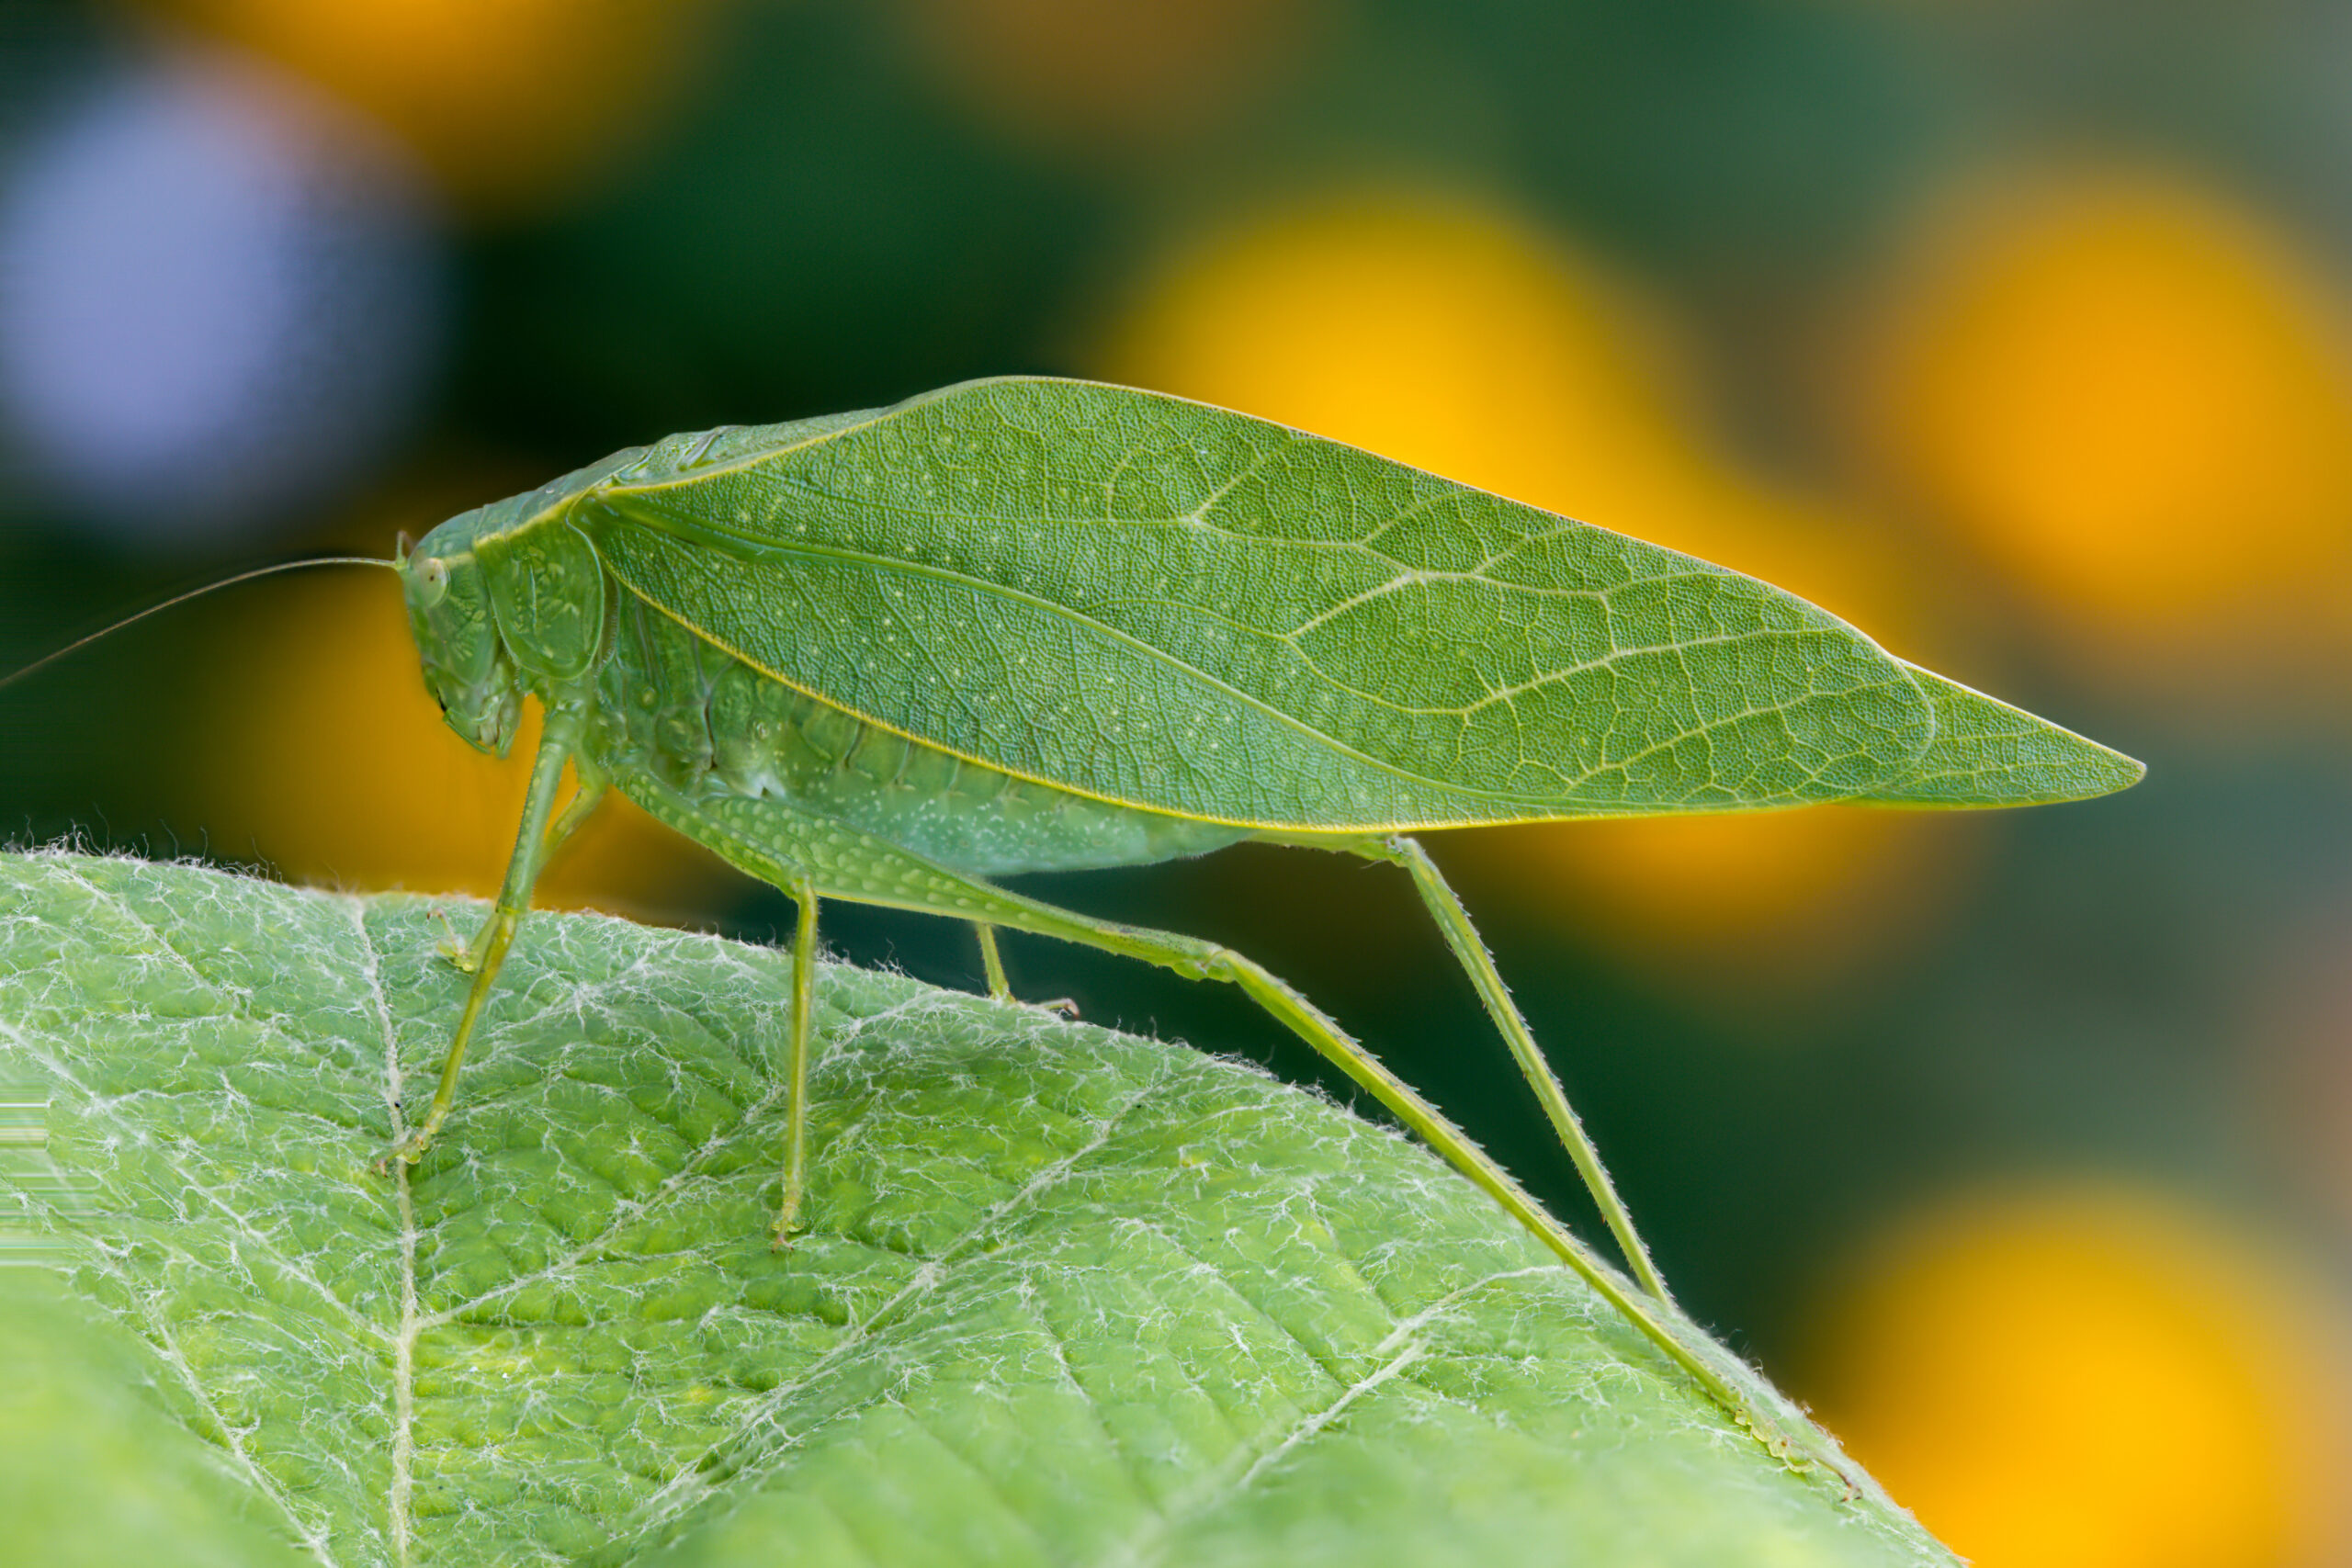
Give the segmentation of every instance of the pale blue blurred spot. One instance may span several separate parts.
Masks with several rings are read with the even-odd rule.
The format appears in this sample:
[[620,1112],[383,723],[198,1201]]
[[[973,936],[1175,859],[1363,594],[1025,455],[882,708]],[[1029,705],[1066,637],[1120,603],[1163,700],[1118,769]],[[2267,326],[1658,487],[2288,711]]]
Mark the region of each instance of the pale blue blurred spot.
[[21,149],[0,200],[0,417],[17,458],[62,503],[131,543],[200,544],[257,530],[331,499],[384,457],[416,409],[440,355],[447,318],[443,248],[427,199],[388,149],[334,110],[253,67],[209,62],[156,68],[107,81],[68,106]]

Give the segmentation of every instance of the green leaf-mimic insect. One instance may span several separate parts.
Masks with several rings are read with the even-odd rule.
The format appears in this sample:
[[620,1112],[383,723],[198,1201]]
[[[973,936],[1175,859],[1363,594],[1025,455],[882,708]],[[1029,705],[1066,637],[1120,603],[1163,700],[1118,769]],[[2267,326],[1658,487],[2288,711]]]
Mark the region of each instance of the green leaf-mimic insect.
[[[462,1058],[544,862],[610,787],[797,901],[787,1144],[776,1235],[789,1235],[804,1193],[810,982],[820,903],[831,897],[948,915],[977,925],[993,990],[1004,992],[994,927],[1053,936],[1238,986],[1445,1156],[1734,1410],[1758,1422],[1683,1320],[1464,909],[1411,832],[1445,827],[1858,801],[1934,807],[2084,798],[2130,784],[2142,770],[2120,755],[1896,659],[1824,611],[1749,578],[1260,420],[1169,397],[1085,382],[1019,378],[959,385],[881,411],[674,436],[442,524],[397,560],[426,680],[459,736],[503,754],[527,692],[546,716],[517,844],[494,912],[458,959],[476,976],[429,1111],[393,1154],[415,1160],[448,1115]],[[1471,980],[1607,1219],[1638,1288],[1607,1269],[1454,1126],[1297,992],[1241,954],[1194,938],[1081,916],[1001,888],[994,877],[1193,856],[1248,838],[1325,849],[1403,867]],[[567,762],[579,788],[556,812]]]

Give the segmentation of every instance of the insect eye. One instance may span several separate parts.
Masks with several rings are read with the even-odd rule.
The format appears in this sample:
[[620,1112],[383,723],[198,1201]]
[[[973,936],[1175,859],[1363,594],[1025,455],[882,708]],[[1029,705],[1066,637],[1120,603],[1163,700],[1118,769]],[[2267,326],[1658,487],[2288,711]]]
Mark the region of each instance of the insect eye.
[[423,588],[421,602],[426,608],[435,604],[447,592],[449,576],[447,564],[441,558],[427,558],[415,567],[416,577]]

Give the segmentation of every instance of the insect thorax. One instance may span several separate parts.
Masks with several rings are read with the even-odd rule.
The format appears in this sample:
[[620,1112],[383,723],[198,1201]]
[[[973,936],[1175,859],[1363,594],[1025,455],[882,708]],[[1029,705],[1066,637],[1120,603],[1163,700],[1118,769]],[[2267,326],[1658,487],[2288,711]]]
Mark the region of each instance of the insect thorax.
[[985,875],[1147,863],[1207,852],[1248,836],[1248,830],[1105,803],[964,760],[875,725],[768,677],[615,585],[618,601],[614,645],[598,678],[598,715],[587,739],[591,753],[618,776],[642,767],[693,800],[775,799],[827,815],[961,872]]

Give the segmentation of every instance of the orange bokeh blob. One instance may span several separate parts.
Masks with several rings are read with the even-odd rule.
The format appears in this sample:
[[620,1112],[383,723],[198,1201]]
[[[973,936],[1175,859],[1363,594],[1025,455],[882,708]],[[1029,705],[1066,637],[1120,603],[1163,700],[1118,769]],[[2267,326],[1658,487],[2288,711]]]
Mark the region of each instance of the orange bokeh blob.
[[[1168,262],[1106,335],[1097,360],[1107,378],[1200,398],[1351,442],[1419,467],[1747,570],[1892,635],[1918,620],[1905,563],[1883,540],[1815,500],[1770,485],[1712,450],[1697,432],[1669,325],[1635,290],[1507,214],[1453,198],[1376,193],[1265,219],[1197,243]],[[1530,897],[1631,955],[1679,959],[1696,941],[1751,964],[1758,978],[1788,983],[1838,972],[1939,905],[1964,836],[1888,813],[1814,811],[1748,817],[1563,825],[1468,837],[1459,849],[1499,863]]]
[[[261,857],[292,880],[351,888],[495,894],[514,844],[537,733],[536,705],[507,759],[486,758],[448,729],[423,684],[398,586],[389,574],[353,570],[282,580],[272,587],[267,609],[211,654],[190,794],[214,852]],[[683,917],[729,896],[735,874],[614,795],[542,877],[536,902],[551,908],[589,906],[650,916]]]
[[2344,1472],[2343,1371],[2334,1323],[2278,1264],[2196,1215],[2126,1190],[2069,1190],[1984,1197],[1913,1217],[1859,1265],[1819,1317],[1810,1388],[1822,1420],[1930,1530],[1984,1568],[2319,1568],[2346,1546],[2332,1498]]
[[915,0],[901,10],[910,44],[947,93],[997,129],[1023,141],[1078,152],[1125,152],[1204,130],[1272,78],[1283,63],[1298,55],[1322,0]]
[[2109,669],[2171,682],[2188,665],[2217,660],[2233,666],[2336,628],[2352,604],[2352,349],[2337,293],[2282,236],[2206,191],[2155,177],[2114,175],[2056,181],[1959,200],[1929,224],[1894,283],[1858,383],[1855,423],[1875,459],[1912,497],[1959,529],[2086,649],[2104,649]]
[[1966,888],[1982,838],[1982,823],[1947,813],[1929,818],[1863,807],[1823,806],[1770,814],[1608,820],[1479,834],[1466,848],[1484,864],[1516,866],[1521,897],[1544,897],[1564,925],[1673,986],[1686,1004],[1769,1022],[1767,1003],[1858,983],[1870,970],[1930,939]]
[[376,118],[416,152],[451,194],[469,207],[496,209],[536,205],[593,175],[680,86],[700,42],[706,0],[136,0],[141,9],[209,38],[238,45],[297,74]]

